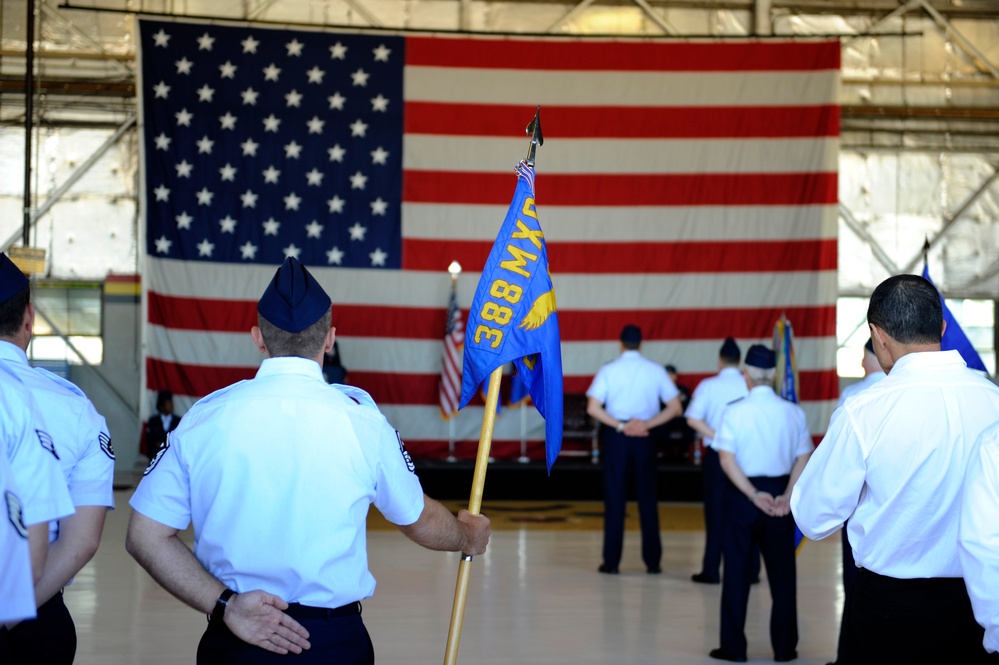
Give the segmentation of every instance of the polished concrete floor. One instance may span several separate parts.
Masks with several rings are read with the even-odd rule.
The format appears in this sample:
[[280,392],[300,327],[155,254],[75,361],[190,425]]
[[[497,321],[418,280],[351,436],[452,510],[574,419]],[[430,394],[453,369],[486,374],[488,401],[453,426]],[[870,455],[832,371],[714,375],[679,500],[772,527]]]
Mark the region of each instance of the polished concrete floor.
[[[716,663],[705,654],[717,645],[720,587],[693,584],[688,577],[698,569],[704,538],[699,506],[662,504],[663,575],[647,575],[640,559],[638,530],[628,530],[620,576],[598,575],[601,546],[601,503],[484,503],[483,512],[492,518],[494,530],[489,551],[473,563],[458,663],[490,665],[502,663],[595,665],[648,664],[690,665]],[[76,621],[79,643],[77,665],[112,665],[193,663],[198,640],[206,624],[205,617],[165,593],[125,552],[123,542],[129,515],[128,490],[116,492],[117,509],[109,515],[99,552],[66,591],[66,601]],[[373,638],[377,663],[442,663],[458,564],[458,555],[424,551],[374,515],[370,518],[369,543],[370,566],[379,583],[375,596],[364,602],[364,619]],[[838,534],[824,542],[807,542],[798,557],[799,663],[811,665],[833,661],[841,602]],[[770,599],[765,580],[751,594],[747,631],[750,662],[773,662],[768,633]],[[629,504],[629,529],[637,528],[637,510]]]

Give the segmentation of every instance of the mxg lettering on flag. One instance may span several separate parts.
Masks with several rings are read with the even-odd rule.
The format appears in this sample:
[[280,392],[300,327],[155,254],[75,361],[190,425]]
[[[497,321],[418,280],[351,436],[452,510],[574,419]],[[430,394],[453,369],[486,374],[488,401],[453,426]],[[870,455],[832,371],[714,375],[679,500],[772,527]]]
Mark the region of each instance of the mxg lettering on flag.
[[[822,433],[838,394],[835,335],[839,44],[835,41],[683,43],[631,40],[398,36],[140,20],[142,138],[145,230],[146,382],[150,391],[169,387],[181,412],[199,396],[254,374],[261,358],[246,332],[256,321],[256,302],[284,255],[297,255],[330,293],[348,382],[370,392],[416,457],[447,454],[448,424],[440,419],[441,340],[452,259],[463,265],[458,305],[466,316],[476,284],[511,199],[511,166],[526,150],[525,126],[541,103],[547,141],[539,154],[538,200],[557,290],[565,393],[583,393],[598,367],[618,355],[617,334],[626,322],[642,326],[646,356],[677,365],[687,386],[716,371],[718,343],[730,334],[742,343],[765,342],[782,313],[795,324],[800,399],[814,434]],[[477,398],[453,420],[459,456],[473,456],[482,419]],[[497,419],[493,450],[498,456],[519,454],[520,420],[503,414]],[[540,458],[545,422],[531,410],[527,418],[529,454]],[[526,237],[517,249],[534,253]]]

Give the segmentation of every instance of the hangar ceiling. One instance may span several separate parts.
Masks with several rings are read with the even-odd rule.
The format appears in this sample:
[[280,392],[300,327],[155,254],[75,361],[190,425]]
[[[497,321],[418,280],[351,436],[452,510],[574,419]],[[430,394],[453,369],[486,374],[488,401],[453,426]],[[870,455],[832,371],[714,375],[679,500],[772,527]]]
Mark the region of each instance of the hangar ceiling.
[[[994,0],[587,0],[565,2],[452,0],[68,0],[1,0],[0,5],[0,206],[0,243],[19,236],[24,143],[27,7],[36,6],[35,123],[37,130],[33,208],[42,239],[52,248],[51,276],[101,278],[110,269],[121,273],[137,266],[134,16],[136,12],[215,19],[368,29],[447,31],[578,36],[608,35],[663,39],[700,39],[840,37],[842,48],[840,195],[840,293],[864,296],[889,273],[921,269],[923,240],[931,240],[930,268],[947,295],[996,299],[999,288],[999,3]],[[70,222],[81,226],[71,234],[78,246],[93,234],[101,239],[95,254],[57,252]],[[89,226],[68,210],[87,205],[103,211],[89,216],[112,221]],[[100,173],[82,173],[89,162],[100,162]]]

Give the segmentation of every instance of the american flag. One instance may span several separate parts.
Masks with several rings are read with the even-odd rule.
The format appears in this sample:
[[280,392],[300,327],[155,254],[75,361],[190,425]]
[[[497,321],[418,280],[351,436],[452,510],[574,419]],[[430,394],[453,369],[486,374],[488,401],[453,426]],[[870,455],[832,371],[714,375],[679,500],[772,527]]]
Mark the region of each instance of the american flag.
[[[512,169],[527,149],[524,128],[541,103],[546,142],[539,151],[537,184],[561,326],[565,393],[583,393],[599,365],[617,357],[617,336],[625,322],[642,326],[648,358],[677,365],[689,387],[716,370],[717,345],[729,334],[744,344],[768,341],[774,321],[784,314],[795,323],[801,399],[814,434],[822,433],[836,399],[837,190],[839,42],[743,42],[400,36],[142,20],[140,26],[146,237],[146,388],[171,388],[181,413],[199,396],[253,374],[261,359],[246,332],[255,322],[255,303],[283,256],[296,253],[331,293],[337,334],[350,382],[369,391],[416,455],[446,455],[449,425],[440,419],[441,327],[452,259],[464,266],[463,279],[477,281],[517,181]],[[474,403],[453,419],[459,456],[474,456],[483,410]],[[518,455],[521,419],[498,417],[494,434],[494,455]],[[541,458],[544,421],[532,411],[527,420],[530,455]],[[467,314],[471,293],[457,301]]]
[[462,380],[462,358],[464,338],[464,329],[461,311],[458,307],[456,295],[456,279],[452,279],[448,304],[441,362],[440,391],[440,406],[442,416],[446,419],[453,417],[458,411]]

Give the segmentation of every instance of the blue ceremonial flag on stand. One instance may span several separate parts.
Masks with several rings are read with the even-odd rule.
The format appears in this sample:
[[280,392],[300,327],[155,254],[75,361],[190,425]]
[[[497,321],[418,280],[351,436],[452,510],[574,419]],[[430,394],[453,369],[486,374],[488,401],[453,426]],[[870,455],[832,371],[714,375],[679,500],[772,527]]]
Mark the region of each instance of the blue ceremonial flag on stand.
[[515,371],[511,376],[510,383],[510,394],[508,404],[509,408],[514,408],[524,406],[530,398],[529,390],[521,379],[519,374]]
[[[791,323],[782,315],[781,319],[776,322],[774,329],[774,349],[776,356],[775,390],[782,398],[797,404],[799,400],[797,386],[797,367],[793,344],[793,329]],[[805,539],[799,528],[795,524],[794,545],[796,553],[800,551]]]
[[563,385],[560,338],[555,295],[549,269],[546,245],[535,208],[533,168],[522,162],[517,167],[518,181],[511,205],[484,267],[469,313],[464,348],[464,367],[460,408],[465,406],[492,371],[508,362],[513,362],[536,407],[546,422],[546,460],[549,473],[561,449],[563,414]]
[[[979,355],[947,306],[941,293],[940,298],[943,311],[943,316],[946,326],[941,342],[941,350],[958,350],[968,367],[988,373]],[[925,262],[922,275],[926,280],[935,285],[929,274],[928,266]]]

